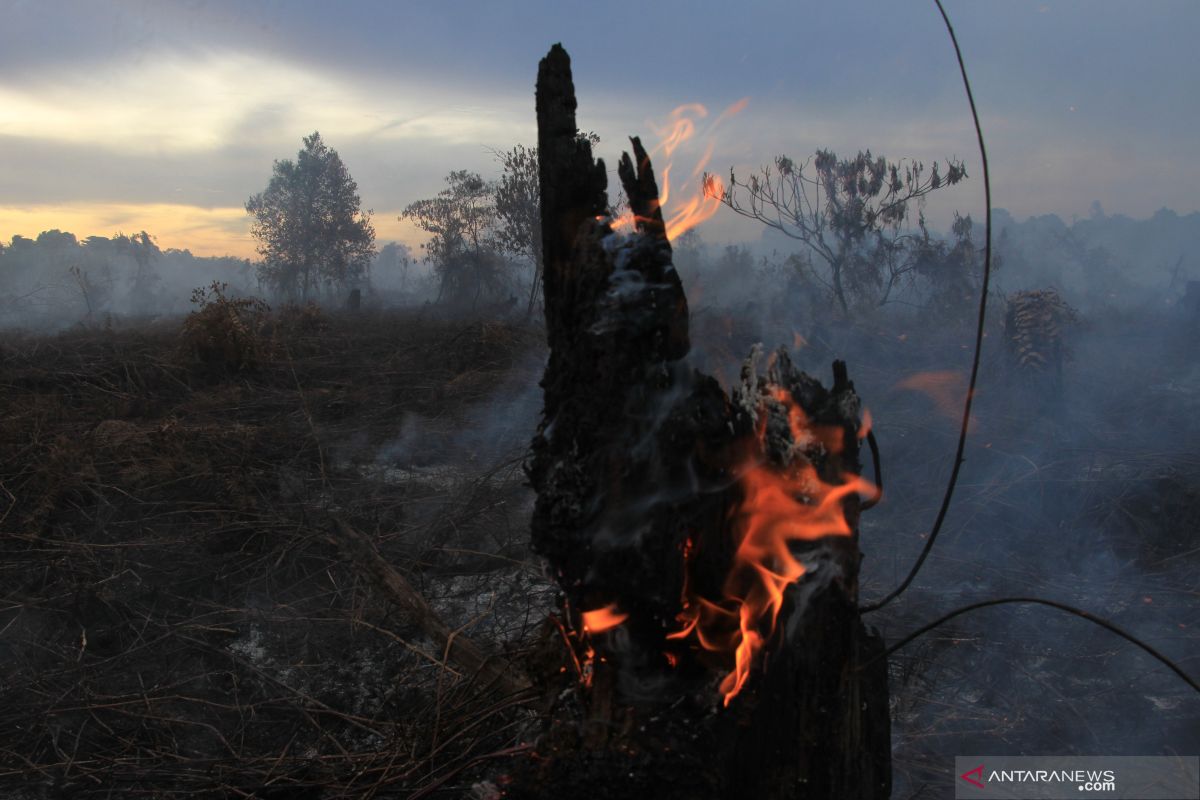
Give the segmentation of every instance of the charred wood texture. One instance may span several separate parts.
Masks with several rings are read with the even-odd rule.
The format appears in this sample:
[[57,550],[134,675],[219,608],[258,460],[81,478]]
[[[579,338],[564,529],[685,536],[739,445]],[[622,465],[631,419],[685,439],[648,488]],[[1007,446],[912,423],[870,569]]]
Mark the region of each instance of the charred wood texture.
[[[637,225],[642,234],[618,244],[607,222],[607,182],[603,161],[593,161],[589,142],[578,135],[569,58],[557,45],[541,64],[538,86],[539,156],[543,225],[545,309],[550,356],[543,380],[545,422],[534,441],[530,475],[538,494],[532,529],[533,546],[552,563],[574,609],[600,608],[620,596],[636,597],[648,606],[641,616],[651,651],[662,652],[660,639],[677,608],[682,581],[678,561],[678,532],[667,517],[670,507],[642,508],[655,488],[670,485],[671,476],[658,473],[683,464],[663,463],[659,452],[678,453],[679,447],[660,448],[661,420],[672,395],[691,379],[680,360],[688,352],[687,307],[659,210],[648,211],[658,195],[648,158],[637,143],[638,166],[623,158],[620,171],[632,208],[647,211]],[[640,539],[636,547],[599,547],[600,541]],[[724,399],[714,382],[708,391],[715,400]],[[678,434],[695,438],[692,423]],[[724,424],[718,414],[708,424]]]
[[732,393],[688,365],[688,307],[665,232],[652,163],[636,137],[617,170],[636,222],[632,235],[616,235],[607,216],[606,171],[577,130],[569,57],[557,44],[540,64],[537,91],[546,320],[550,355],[543,380],[544,412],[527,469],[537,496],[532,525],[532,545],[547,561],[562,590],[562,612],[548,623],[544,647],[529,669],[545,700],[546,722],[534,756],[514,764],[502,786],[508,797],[879,798],[890,793],[890,750],[885,663],[880,640],[863,628],[857,610],[859,492],[829,494],[845,531],[787,542],[783,560],[802,565],[800,579],[783,591],[776,621],[752,624],[762,648],[735,662],[732,643],[738,639],[737,594],[753,576],[743,552],[756,519],[786,525],[778,510],[758,513],[757,475],[772,488],[781,475],[797,481],[781,502],[815,511],[826,490],[859,473],[860,405],[844,364],[835,362],[831,389],[793,366],[784,350],[767,357],[756,347]]

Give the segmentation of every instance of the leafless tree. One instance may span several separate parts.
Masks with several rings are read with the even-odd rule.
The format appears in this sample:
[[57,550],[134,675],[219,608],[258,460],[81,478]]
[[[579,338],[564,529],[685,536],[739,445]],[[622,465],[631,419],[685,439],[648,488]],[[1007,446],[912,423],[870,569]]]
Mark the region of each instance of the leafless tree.
[[956,184],[968,176],[960,161],[947,161],[944,174],[937,161],[927,170],[921,162],[890,162],[865,151],[850,159],[840,159],[830,150],[819,150],[811,160],[799,163],[784,155],[775,159],[774,164],[743,180],[732,169],[726,188],[714,176],[705,175],[705,191],[720,196],[724,204],[740,215],[758,221],[804,243],[824,267],[822,279],[844,313],[849,315],[853,305],[884,304],[899,281],[913,273],[911,206],[938,189]]

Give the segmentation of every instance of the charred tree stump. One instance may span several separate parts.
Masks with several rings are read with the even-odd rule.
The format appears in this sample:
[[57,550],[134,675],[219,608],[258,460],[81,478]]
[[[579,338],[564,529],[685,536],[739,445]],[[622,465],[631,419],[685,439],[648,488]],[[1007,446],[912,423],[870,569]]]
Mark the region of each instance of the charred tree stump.
[[871,486],[859,478],[860,404],[843,363],[835,362],[831,389],[793,366],[784,350],[767,357],[756,347],[743,367],[740,384],[727,394],[717,381],[689,367],[688,307],[667,240],[651,161],[637,138],[617,169],[636,221],[633,235],[616,235],[607,216],[606,172],[576,128],[576,104],[568,55],[557,44],[540,64],[537,89],[546,322],[550,354],[543,380],[544,412],[526,469],[537,495],[531,530],[533,548],[545,558],[562,590],[561,612],[552,619],[531,675],[545,698],[546,724],[533,755],[515,764],[502,783],[507,797],[808,798],[883,798],[890,794],[890,746],[886,668],[880,639],[866,630],[857,612],[858,515]]

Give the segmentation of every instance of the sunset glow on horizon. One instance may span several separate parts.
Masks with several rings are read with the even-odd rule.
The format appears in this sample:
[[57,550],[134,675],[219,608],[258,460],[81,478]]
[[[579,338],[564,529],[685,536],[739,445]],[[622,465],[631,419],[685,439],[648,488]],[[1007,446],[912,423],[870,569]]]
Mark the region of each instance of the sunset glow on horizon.
[[[74,234],[80,242],[91,236],[111,237],[117,234],[130,235],[144,231],[150,234],[160,249],[186,249],[196,256],[232,256],[238,258],[257,260],[256,244],[250,233],[251,220],[243,207],[211,208],[174,204],[138,204],[97,202],[30,206],[0,206],[0,231],[5,245],[16,235],[35,240],[42,231],[57,230]],[[422,238],[421,233],[410,223],[398,219],[399,210],[376,213],[372,218],[379,247],[390,240],[400,242],[416,250]]]
[[[283,13],[273,4],[40,0],[8,16],[0,45],[0,242],[57,228],[84,237],[148,231],[163,247],[255,259],[244,202],[268,186],[273,160],[294,158],[304,136],[318,130],[357,182],[363,209],[373,209],[379,245],[393,239],[415,247],[428,236],[396,218],[407,205],[441,192],[452,169],[498,176],[497,152],[536,141],[532,86],[538,58],[559,38],[570,50],[582,107],[579,125],[601,137],[596,152],[612,170],[630,135],[652,136],[654,122],[684,102],[722,109],[750,94],[755,103],[729,123],[706,168],[718,176],[750,174],[782,153],[800,160],[827,146],[846,157],[864,148],[893,160],[966,159],[970,182],[923,209],[935,230],[948,228],[953,211],[980,215],[981,184],[970,121],[940,28],[892,4],[870,3],[875,21],[854,44],[818,38],[798,56],[786,47],[767,47],[755,15],[717,4],[700,14],[651,13],[658,20],[621,40],[578,34],[579,12],[548,3],[519,26],[510,10],[482,5],[451,10],[369,2]],[[983,5],[958,11],[993,155],[994,205],[1021,216],[1084,214],[1095,199],[1110,212],[1145,217],[1165,206],[1186,213],[1195,209],[1190,151],[1195,118],[1185,60],[1176,47],[1127,52],[1111,46],[1135,28],[1141,42],[1188,29],[1136,12],[1103,14]],[[799,22],[833,30],[849,18],[841,7],[784,6],[772,9],[772,29],[794,30]],[[1029,82],[1053,67],[1068,40],[1071,66],[1116,53],[1138,69],[1060,70],[1061,82],[1030,95]],[[759,240],[762,228],[723,211],[706,223],[703,237],[713,243]],[[695,36],[714,27],[727,31],[729,59],[695,59]],[[777,79],[802,64],[831,65],[819,78],[802,81]],[[660,51],[653,70],[632,55]],[[1140,91],[1147,74],[1155,74],[1155,92]]]

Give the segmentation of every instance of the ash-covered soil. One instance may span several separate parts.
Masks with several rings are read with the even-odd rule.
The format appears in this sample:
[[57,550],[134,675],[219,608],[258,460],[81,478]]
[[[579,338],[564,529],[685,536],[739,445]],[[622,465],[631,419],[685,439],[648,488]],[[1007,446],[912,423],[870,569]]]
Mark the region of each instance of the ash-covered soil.
[[[555,593],[528,549],[529,492],[520,466],[539,411],[544,334],[539,327],[490,321],[452,321],[412,312],[273,314],[254,330],[253,347],[230,358],[200,351],[176,321],[73,331],[50,337],[7,334],[0,345],[0,795],[9,796],[463,797],[502,788],[507,758],[528,758],[538,709],[525,697],[497,698],[457,670],[326,538],[333,516],[372,536],[381,554],[425,596],[448,625],[517,669],[536,647]],[[911,589],[868,619],[892,641],[958,605],[1004,595],[1041,595],[1108,617],[1196,674],[1200,671],[1200,373],[1192,329],[1153,315],[1090,316],[1073,335],[1059,393],[1007,363],[998,322],[990,326],[965,467],[942,537]],[[1150,657],[1087,622],[1042,607],[1004,606],[961,617],[905,647],[891,661],[896,798],[938,797],[955,754],[1186,754],[1200,751],[1197,695]],[[821,377],[842,357],[874,421],[884,464],[885,501],[862,517],[863,601],[883,596],[904,576],[924,542],[949,476],[969,358],[970,330],[894,318],[794,329],[720,311],[694,317],[697,364],[732,376],[752,343],[794,343],[797,366]]]

